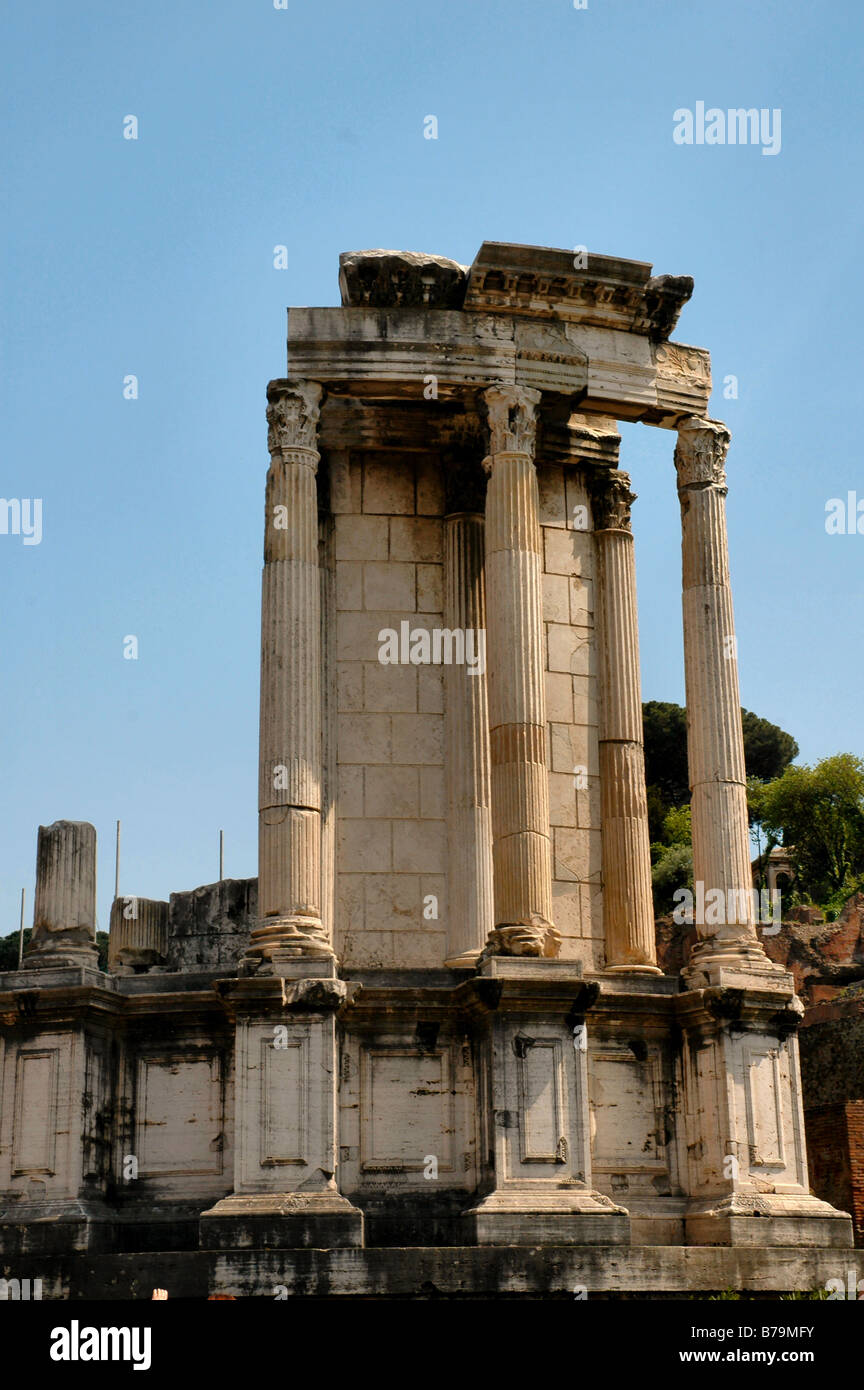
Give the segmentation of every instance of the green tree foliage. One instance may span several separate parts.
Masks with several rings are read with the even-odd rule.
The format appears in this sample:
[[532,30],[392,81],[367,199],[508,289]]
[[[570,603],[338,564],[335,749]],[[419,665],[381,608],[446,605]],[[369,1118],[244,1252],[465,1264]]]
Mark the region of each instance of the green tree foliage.
[[[685,709],[675,703],[651,701],[642,705],[650,837],[654,842],[663,840],[663,822],[669,809],[689,803],[690,795],[687,759],[687,726]],[[742,708],[745,761],[747,775],[765,781],[779,777],[800,751],[793,737],[777,726]]]
[[672,910],[674,904],[673,893],[680,887],[693,887],[691,836],[691,813],[689,805],[671,808],[666,812],[661,829],[661,839],[651,845],[652,867],[652,882],[655,912],[661,914]]
[[864,761],[848,752],[825,758],[813,766],[788,766],[781,776],[761,788],[756,794],[754,807],[764,831],[787,846],[797,877],[798,892],[823,905],[834,899],[841,900],[856,890],[864,880]]
[[658,790],[666,808],[688,802],[690,797],[687,760],[686,712],[680,705],[650,700],[642,705],[646,776],[647,785]]
[[[0,939],[0,973],[17,969],[19,945],[19,932],[16,930],[7,936]],[[24,940],[25,950],[30,937],[31,928],[24,928]]]
[[[748,818],[751,829],[751,837],[757,851],[759,867],[758,889],[763,890],[767,884],[765,871],[771,851],[780,843],[782,836],[778,830],[769,829],[764,823],[763,812],[765,793],[767,784],[756,777],[747,777],[747,794]],[[796,890],[793,896],[797,899],[799,895]]]
[[671,911],[674,905],[674,894],[676,889],[686,887],[693,890],[693,873],[692,852],[689,846],[677,843],[664,846],[660,845],[653,847],[658,853],[652,868],[652,884],[655,910],[658,915]]
[[746,772],[748,776],[767,782],[779,777],[798,755],[799,747],[793,737],[775,725],[741,707]]
[[664,819],[670,807],[659,788],[649,783],[646,788],[649,830],[649,838],[653,842],[662,840]]
[[690,804],[672,808],[666,813],[663,824],[663,842],[668,845],[681,845],[690,846],[692,837],[692,818]]

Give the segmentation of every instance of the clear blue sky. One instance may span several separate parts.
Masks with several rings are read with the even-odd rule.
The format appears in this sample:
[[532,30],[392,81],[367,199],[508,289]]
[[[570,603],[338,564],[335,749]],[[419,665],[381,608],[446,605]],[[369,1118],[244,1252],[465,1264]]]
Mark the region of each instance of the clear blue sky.
[[[42,543],[2,534],[2,825],[0,829],[0,934],[15,929],[22,884],[31,915],[37,826],[63,817],[93,821],[100,840],[99,924],[105,928],[113,885],[113,821],[124,822],[122,892],[158,897],[216,879],[218,827],[226,829],[226,875],[256,873],[256,739],[266,380],[284,373],[285,306],[338,303],[338,252],[378,246],[438,252],[469,263],[484,238],[590,250],[653,262],[656,273],[693,274],[697,286],[675,336],[711,349],[716,383],[711,412],[731,425],[729,518],[743,704],[794,733],[806,761],[843,749],[861,753],[863,536],[826,536],[825,500],[864,487],[861,441],[862,10],[857,0],[822,5],[795,0],[593,0],[581,11],[568,0],[314,0],[182,0],[42,4],[7,6],[2,22],[2,328],[0,496],[43,499]],[[670,433],[625,426],[622,464],[634,475],[644,697],[682,701],[679,529]],[[698,103],[782,109],[782,148],[676,145],[672,113]],[[139,400],[123,400],[123,377],[139,376]],[[139,637],[139,660],[123,660],[123,638]],[[123,117],[138,116],[139,140],[123,139]],[[739,399],[722,399],[722,379],[738,376]],[[289,268],[273,269],[274,245],[288,246]],[[422,138],[427,114],[439,119],[438,141]]]

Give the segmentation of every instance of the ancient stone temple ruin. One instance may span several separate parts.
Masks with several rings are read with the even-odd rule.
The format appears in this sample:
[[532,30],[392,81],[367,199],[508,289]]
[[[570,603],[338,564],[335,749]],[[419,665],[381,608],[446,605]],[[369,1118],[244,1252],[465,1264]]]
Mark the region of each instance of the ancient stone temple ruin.
[[[728,429],[706,416],[711,383],[708,352],[669,340],[693,283],[630,260],[486,242],[470,268],[433,256],[371,250],[341,257],[341,307],[290,309],[287,375],[270,383],[262,609],[258,877],[174,894],[168,903],[121,897],[112,909],[109,972],[99,971],[94,947],[96,839],[91,825],[61,821],[39,831],[34,935],[20,971],[0,976],[0,1265],[5,1276],[39,1274],[56,1296],[206,1295],[548,1294],[813,1288],[853,1263],[850,1218],[809,1193],[796,1032],[802,1010],[788,974],[765,956],[754,914],[725,511]],[[695,879],[721,909],[697,924],[698,942],[680,978],[657,968],[645,789],[630,475],[619,467],[619,420],[667,429],[682,517],[683,619]]]

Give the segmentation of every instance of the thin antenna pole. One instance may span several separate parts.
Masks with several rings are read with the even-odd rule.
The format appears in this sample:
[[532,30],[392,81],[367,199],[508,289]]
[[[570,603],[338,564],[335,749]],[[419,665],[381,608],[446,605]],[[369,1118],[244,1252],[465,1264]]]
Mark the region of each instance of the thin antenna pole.
[[221,882],[223,878],[224,850],[224,833],[222,829],[220,829],[219,834],[219,881]]
[[23,940],[24,926],[25,888],[22,886],[21,893],[19,933],[18,969],[21,969],[23,958],[23,948],[24,944]]
[[114,896],[116,900],[119,896],[119,870],[120,848],[121,823],[118,818],[116,825],[115,860],[115,879]]

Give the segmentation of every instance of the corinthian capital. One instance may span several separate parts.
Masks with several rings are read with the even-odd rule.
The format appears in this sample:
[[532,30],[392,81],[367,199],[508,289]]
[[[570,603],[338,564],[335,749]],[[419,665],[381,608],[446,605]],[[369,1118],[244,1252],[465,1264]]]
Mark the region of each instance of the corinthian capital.
[[722,422],[688,416],[678,424],[678,440],[674,456],[679,490],[692,485],[714,485],[726,488],[725,460],[731,437],[729,429]]
[[317,451],[317,435],[323,389],[319,383],[305,380],[281,381],[272,381],[268,387],[268,404],[266,413],[268,425],[268,448],[271,455],[281,454],[294,449]]
[[638,496],[630,490],[630,477],[628,473],[615,469],[597,469],[587,474],[588,487],[592,506],[594,530],[620,530],[631,531],[630,508]]
[[489,388],[483,393],[487,407],[490,433],[490,455],[509,452],[527,454],[533,459],[535,445],[537,416],[536,409],[542,396],[540,392],[530,388],[503,385]]

